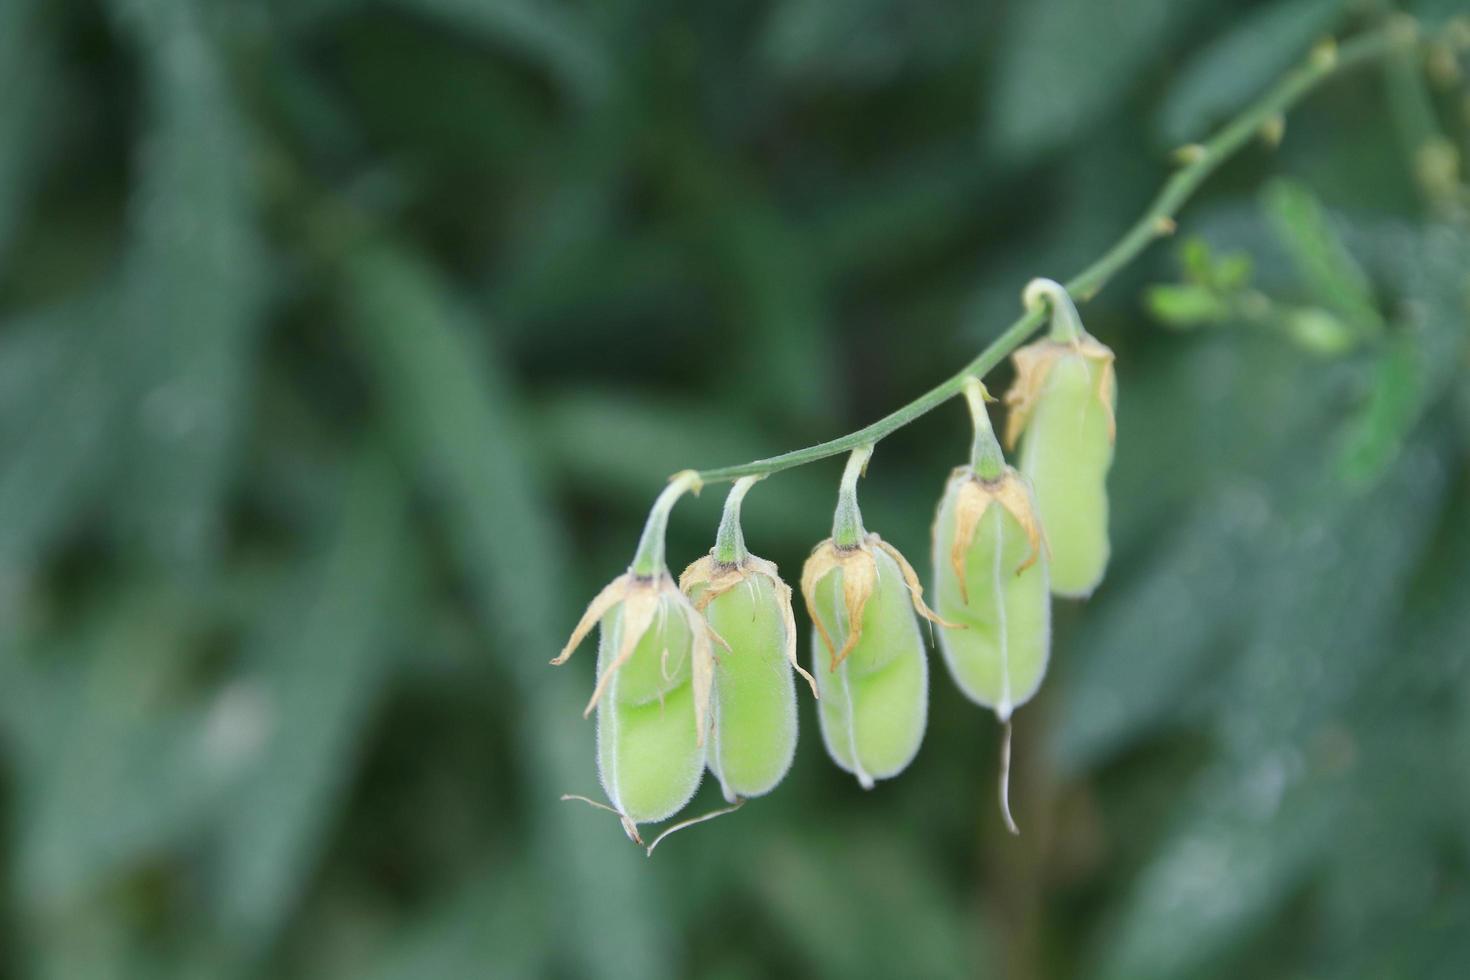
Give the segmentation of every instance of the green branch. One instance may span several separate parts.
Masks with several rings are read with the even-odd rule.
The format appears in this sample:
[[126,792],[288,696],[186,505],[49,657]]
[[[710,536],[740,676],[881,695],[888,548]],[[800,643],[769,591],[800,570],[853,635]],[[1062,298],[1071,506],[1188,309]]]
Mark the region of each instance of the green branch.
[[[1305,63],[1282,77],[1273,87],[1203,144],[1190,144],[1179,151],[1180,168],[1167,180],[1146,211],[1106,253],[1064,285],[1078,303],[1090,300],[1121,270],[1157,239],[1173,233],[1176,214],[1215,170],[1258,135],[1280,125],[1285,113],[1324,80],[1418,43],[1412,24],[1400,23],[1362,35],[1338,47],[1327,41],[1315,48]],[[874,443],[962,393],[967,379],[984,377],[1047,321],[1047,307],[1040,303],[1026,311],[958,373],[882,419],[842,437],[791,452],[743,464],[698,471],[699,479],[706,483],[732,480],[745,476],[763,476],[844,453]]]

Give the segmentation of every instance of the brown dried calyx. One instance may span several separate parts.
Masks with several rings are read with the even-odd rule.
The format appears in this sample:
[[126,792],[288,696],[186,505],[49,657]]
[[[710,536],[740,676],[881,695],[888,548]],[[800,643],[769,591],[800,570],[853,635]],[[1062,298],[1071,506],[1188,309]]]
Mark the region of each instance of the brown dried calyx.
[[[854,649],[862,636],[864,610],[878,583],[878,568],[873,549],[881,550],[894,560],[900,568],[914,607],[918,614],[935,623],[949,628],[960,629],[961,625],[945,621],[925,603],[922,597],[923,590],[915,571],[899,551],[874,533],[866,533],[855,547],[838,547],[830,537],[816,547],[803,568],[801,588],[809,613],[830,656],[830,669],[834,671]],[[842,572],[843,601],[847,616],[848,636],[839,651],[816,610],[816,590],[820,581],[837,569]]]
[[702,615],[710,602],[744,583],[753,576],[764,576],[769,579],[777,602],[780,606],[785,629],[785,654],[792,667],[809,683],[814,697],[818,697],[816,681],[797,661],[796,632],[791,588],[780,578],[778,568],[774,563],[747,553],[734,562],[719,562],[712,549],[711,554],[702,557],[686,568],[679,578],[679,589],[692,600],[695,609]]
[[965,466],[952,471],[951,482],[959,481],[955,503],[955,526],[949,554],[964,604],[969,601],[965,562],[980,523],[992,503],[997,504],[1013,516],[1026,534],[1030,548],[1027,558],[1014,570],[1018,574],[1037,561],[1046,546],[1032,493],[1026,479],[1013,468],[1007,466],[999,477],[993,480],[985,480],[978,476],[971,467]]
[[1005,435],[1006,448],[1013,449],[1026,426],[1044,389],[1053,366],[1063,357],[1076,356],[1101,364],[1097,385],[1097,397],[1107,413],[1109,438],[1115,440],[1116,426],[1113,409],[1115,379],[1113,350],[1084,332],[1072,340],[1044,339],[1016,350],[1012,355],[1016,374],[1014,382],[1004,397],[1008,412]]
[[565,663],[594,626],[621,603],[622,619],[618,651],[599,678],[592,695],[584,710],[584,718],[590,715],[618,670],[626,664],[649,629],[653,627],[661,608],[684,617],[690,630],[691,642],[691,676],[698,744],[702,745],[709,721],[707,716],[713,680],[714,660],[713,643],[729,647],[666,573],[650,577],[635,575],[630,571],[612,581],[590,603],[560,654],[549,662],[554,665]]

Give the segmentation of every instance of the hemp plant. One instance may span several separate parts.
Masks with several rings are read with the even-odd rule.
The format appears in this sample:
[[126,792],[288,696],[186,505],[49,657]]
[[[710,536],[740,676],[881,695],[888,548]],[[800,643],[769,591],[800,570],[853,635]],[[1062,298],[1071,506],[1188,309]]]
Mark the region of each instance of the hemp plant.
[[[952,679],[968,699],[993,711],[1004,727],[998,796],[1006,825],[1016,833],[1007,793],[1012,714],[1039,691],[1050,659],[1052,598],[1086,598],[1103,582],[1109,557],[1107,478],[1117,436],[1115,409],[1119,386],[1112,350],[1085,330],[1078,309],[1153,242],[1175,232],[1178,211],[1221,164],[1255,139],[1279,143],[1287,111],[1323,81],[1356,66],[1387,60],[1426,43],[1410,25],[1399,20],[1340,45],[1327,41],[1206,142],[1183,147],[1174,155],[1178,165],[1141,217],[1100,258],[1065,283],[1037,277],[1023,289],[1021,315],[955,375],[875,423],[824,443],[753,462],[676,474],[653,506],[631,567],[593,600],[555,663],[563,663],[594,626],[600,627],[598,679],[587,710],[597,712],[598,766],[607,803],[575,797],[616,813],[630,838],[642,844],[638,825],[668,820],[692,798],[706,767],[714,774],[731,806],[675,825],[665,834],[723,813],[775,788],[790,767],[797,743],[797,673],[817,698],[821,734],[831,759],[867,789],[905,769],[920,748],[927,720],[929,671],[923,629],[927,620]],[[932,610],[918,576],[899,550],[864,527],[856,490],[879,441],[956,397],[966,401],[974,430],[967,462],[950,473],[938,502],[931,543]],[[815,546],[799,581],[809,619],[811,675],[799,666],[792,594],[775,565],[747,552],[740,505],[757,480],[846,453],[830,537]],[[676,587],[664,560],[664,537],[669,511],[683,493],[734,480],[711,553],[689,565]],[[985,376],[1010,356],[1016,379],[1006,395],[1005,446],[1019,458],[1009,463],[991,425]],[[1046,337],[1027,343],[1046,324]]]

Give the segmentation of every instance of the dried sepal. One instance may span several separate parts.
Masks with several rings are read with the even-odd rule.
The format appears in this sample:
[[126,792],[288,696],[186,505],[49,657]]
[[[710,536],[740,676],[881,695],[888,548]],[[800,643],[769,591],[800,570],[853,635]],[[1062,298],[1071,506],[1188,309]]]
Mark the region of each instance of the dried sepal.
[[[877,583],[877,564],[868,548],[867,540],[852,548],[838,548],[830,538],[818,545],[804,565],[801,582],[803,596],[810,615],[830,656],[830,669],[835,671],[861,640],[863,629],[863,613]],[[848,623],[847,639],[839,651],[816,610],[816,591],[818,583],[829,574],[839,569],[842,573],[843,601]]]
[[726,563],[718,561],[711,553],[690,564],[679,577],[679,588],[691,600],[698,611],[703,613],[712,601],[746,582],[753,575],[761,575],[769,580],[781,609],[785,631],[785,655],[794,670],[804,678],[811,688],[814,697],[818,697],[816,681],[798,662],[796,632],[793,605],[793,593],[789,585],[780,577],[776,563],[748,554],[740,563]]
[[652,624],[660,604],[661,582],[634,578],[632,584],[625,589],[622,599],[622,613],[617,654],[604,670],[598,680],[591,697],[584,710],[584,717],[589,717],[616,673],[632,656],[639,642]]
[[[707,711],[713,673],[713,643],[729,647],[708,624],[701,613],[679,590],[667,575],[649,579],[626,573],[607,585],[587,608],[563,651],[552,663],[563,664],[594,626],[621,603],[617,653],[602,671],[583,713],[583,717],[589,717],[605,693],[616,673],[631,659],[638,645],[659,616],[667,615],[667,603],[672,603],[688,624],[691,636],[691,670],[697,730],[697,744],[702,744],[708,725]],[[677,672],[678,666],[670,667],[668,661],[671,651],[664,649],[659,669],[666,678]]]
[[806,680],[810,687],[814,699],[820,699],[817,683],[815,678],[798,663],[796,630],[793,607],[793,592],[789,585],[782,580],[773,577],[773,583],[778,601],[781,608],[786,633],[785,654],[793,669]]
[[[835,671],[862,639],[863,615],[868,602],[877,586],[878,568],[871,549],[876,548],[886,553],[898,565],[916,613],[935,623],[953,629],[963,629],[961,625],[944,620],[924,602],[922,586],[914,569],[899,551],[874,533],[868,533],[860,544],[852,548],[837,548],[830,539],[819,544],[803,568],[802,591],[810,615],[831,658],[830,669]],[[848,625],[846,640],[839,651],[817,612],[815,598],[818,583],[835,570],[842,570],[843,601]]]
[[713,642],[717,642],[728,650],[728,644],[718,635],[692,603],[670,583],[669,592],[674,596],[680,610],[684,614],[691,633],[691,680],[697,731],[696,744],[702,746],[709,728],[709,704],[713,681],[714,661]]
[[875,534],[869,534],[868,539],[869,543],[878,547],[891,557],[898,565],[902,573],[905,583],[909,590],[912,603],[917,613],[935,624],[952,629],[965,629],[963,625],[945,620],[930,608],[923,599],[923,588],[914,569],[898,550]]
[[1075,355],[1097,362],[1100,366],[1097,397],[1108,415],[1110,438],[1115,438],[1115,424],[1113,418],[1114,352],[1093,337],[1085,333],[1074,340],[1064,341],[1044,339],[1018,349],[1012,355],[1015,371],[1015,380],[1003,399],[1009,410],[1006,424],[1005,441],[1007,449],[1013,449],[1029,421],[1053,367],[1062,356]]
[[1007,467],[1001,477],[993,481],[980,479],[969,467],[959,467],[951,475],[951,481],[961,480],[955,507],[955,528],[949,551],[949,560],[955,572],[963,604],[968,605],[969,599],[965,562],[979,525],[992,502],[997,504],[1013,516],[1026,534],[1030,548],[1028,555],[1016,570],[1017,575],[1036,562],[1041,554],[1045,541],[1030,490],[1022,476],[1014,468]]
[[1098,398],[1105,411],[1108,425],[1108,437],[1110,443],[1116,444],[1116,421],[1114,405],[1116,380],[1115,376],[1114,357],[1111,351],[1104,347],[1107,352],[1106,360],[1102,364],[1099,374],[1098,389]]
[[602,589],[588,606],[559,655],[549,662],[553,665],[560,665],[566,662],[595,625],[599,623],[605,614],[624,598],[635,581],[631,574],[625,574],[615,579]]
[[705,555],[687,567],[679,578],[679,590],[691,599],[699,611],[703,612],[711,601],[743,583],[746,577],[746,570],[741,565],[718,562],[712,555]]

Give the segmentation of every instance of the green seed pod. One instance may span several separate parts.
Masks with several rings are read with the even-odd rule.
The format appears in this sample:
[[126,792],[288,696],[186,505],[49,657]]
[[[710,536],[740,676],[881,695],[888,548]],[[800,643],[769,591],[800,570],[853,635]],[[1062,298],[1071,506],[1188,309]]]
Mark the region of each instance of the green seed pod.
[[854,774],[865,789],[904,770],[917,753],[927,721],[928,669],[918,615],[945,624],[923,602],[922,589],[911,566],[896,549],[862,528],[855,495],[856,480],[871,450],[855,451],[844,476],[832,538],[820,543],[805,565],[801,589],[814,624],[813,663],[820,693],[819,716],[826,749],[839,767]]
[[968,698],[995,711],[1000,722],[1008,721],[1013,710],[1028,701],[1038,689],[1046,672],[1050,645],[1050,600],[1045,558],[1031,492],[1019,472],[1007,466],[999,477],[987,481],[968,466],[953,471],[941,500],[933,530],[935,598],[938,613],[947,620],[963,624],[964,630],[940,630],[938,644],[955,682]]
[[1010,447],[1022,438],[1020,471],[1031,481],[1051,551],[1050,576],[1052,592],[1065,597],[1088,597],[1101,580],[1109,558],[1107,476],[1114,454],[1116,397],[1112,351],[1085,332],[1063,287],[1048,280],[1036,280],[1027,290],[1027,305],[1034,305],[1045,292],[1053,307],[1052,335],[1013,353],[1017,377],[1005,400],[1010,409],[1005,440]]
[[680,587],[727,646],[717,658],[712,695],[712,729],[707,763],[730,803],[770,792],[784,777],[794,759],[798,733],[794,671],[801,673],[816,694],[816,681],[797,664],[791,588],[779,577],[776,565],[747,553],[739,523],[739,507],[754,478],[739,480],[728,498],[717,544],[710,554],[690,565],[680,577]]
[[988,396],[977,378],[964,386],[976,432],[969,465],[955,469],[945,487],[933,528],[935,599],[940,615],[965,627],[940,630],[939,645],[952,677],[966,696],[993,711],[1005,726],[1000,777],[1000,803],[1008,828],[1018,833],[1009,810],[1008,791],[1011,712],[1034,696],[1044,677],[1050,650],[1050,599],[1047,574],[1048,554],[1038,521],[1035,497],[1025,477],[1006,463],[992,431],[985,403]]
[[1045,673],[1050,648],[1050,609],[1046,555],[1032,490],[1024,477],[1006,463],[992,431],[985,403],[989,396],[978,379],[971,379],[964,388],[976,432],[969,465],[952,471],[932,526],[936,605],[943,618],[965,625],[963,630],[941,630],[939,647],[958,686],[971,699],[996,711],[999,721],[1008,722],[1012,711],[1033,696]]
[[680,605],[668,593],[658,599],[652,625],[644,631],[620,669],[608,674],[622,647],[626,602],[612,609],[603,619],[599,645],[598,672],[611,677],[597,704],[597,754],[600,782],[612,806],[635,824],[661,821],[680,811],[698,788],[705,764],[705,747],[701,740],[692,674],[693,628]]
[[669,576],[664,559],[664,533],[669,509],[684,491],[698,487],[698,476],[690,472],[678,474],[654,505],[630,571],[607,585],[588,607],[554,664],[563,664],[595,625],[600,625],[598,680],[583,716],[597,709],[598,767],[602,787],[630,837],[641,844],[636,824],[664,820],[680,810],[696,791],[705,765],[705,748],[714,661],[712,643],[722,642]]

